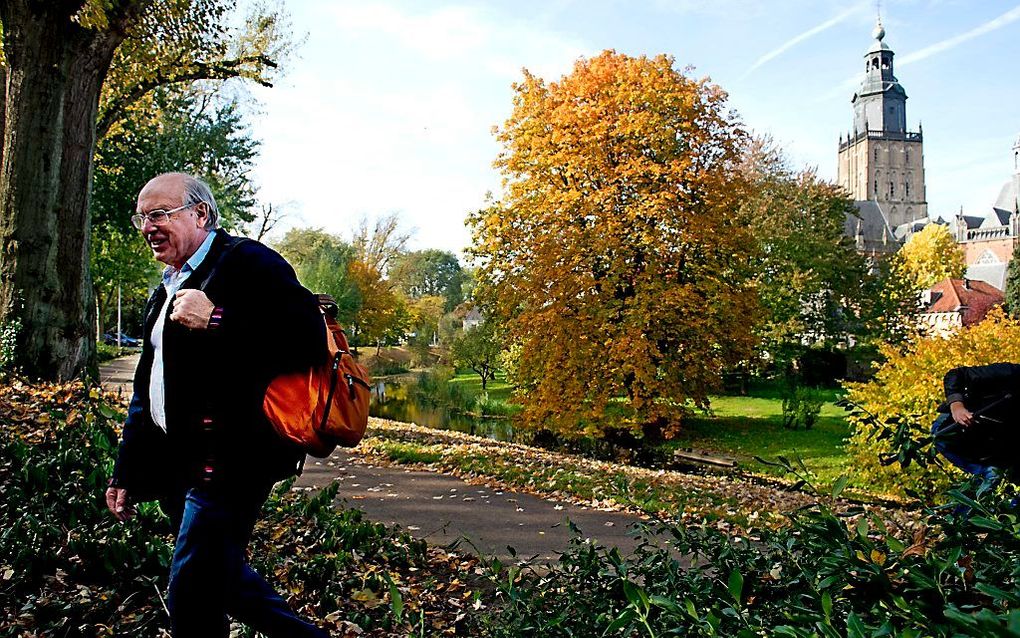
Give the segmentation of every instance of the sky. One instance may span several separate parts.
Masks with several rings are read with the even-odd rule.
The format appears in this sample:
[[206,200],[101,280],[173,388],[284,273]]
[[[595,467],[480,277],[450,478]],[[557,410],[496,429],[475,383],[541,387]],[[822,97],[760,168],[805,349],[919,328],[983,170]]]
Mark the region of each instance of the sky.
[[[465,217],[485,205],[487,192],[498,192],[500,179],[492,164],[499,150],[491,130],[510,115],[513,85],[524,68],[551,81],[569,73],[575,61],[611,49],[630,55],[670,54],[680,66],[723,87],[747,129],[774,137],[797,167],[815,167],[821,177],[835,180],[838,137],[852,126],[851,96],[859,83],[877,12],[875,0],[462,0],[287,0],[295,33],[306,38],[273,89],[253,89],[261,110],[252,119],[252,134],[263,142],[255,176],[262,200],[288,210],[284,226],[314,226],[347,236],[359,220],[397,211],[405,228],[414,232],[410,248],[437,248],[459,252],[471,243]],[[911,131],[923,124],[927,198],[931,217],[989,211],[1000,187],[1013,173],[1012,146],[1020,134],[1020,4],[1017,0],[883,0],[880,9],[888,44],[895,51],[894,72],[908,94],[907,119]]]

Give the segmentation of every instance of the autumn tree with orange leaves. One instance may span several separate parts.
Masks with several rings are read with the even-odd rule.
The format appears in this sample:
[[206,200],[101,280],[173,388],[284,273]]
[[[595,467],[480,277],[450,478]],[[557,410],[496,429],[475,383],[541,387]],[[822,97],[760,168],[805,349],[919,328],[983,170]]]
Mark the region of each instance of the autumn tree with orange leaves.
[[704,407],[723,370],[749,357],[753,346],[752,325],[758,309],[747,271],[752,237],[734,220],[742,186],[737,168],[739,142],[744,136],[719,87],[675,68],[670,56],[634,57],[607,51],[596,57],[579,60],[570,74],[551,84],[525,71],[523,80],[515,85],[513,114],[495,134],[503,149],[495,164],[503,176],[503,196],[471,218],[486,303],[507,321],[510,342],[520,345],[519,392],[528,424],[566,434],[603,434],[610,428],[670,436],[693,405]]

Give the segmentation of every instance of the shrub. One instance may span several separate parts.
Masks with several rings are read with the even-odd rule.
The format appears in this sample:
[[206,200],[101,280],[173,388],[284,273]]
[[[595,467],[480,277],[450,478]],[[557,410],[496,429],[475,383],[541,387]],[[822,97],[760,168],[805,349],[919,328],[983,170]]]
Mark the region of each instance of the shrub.
[[23,632],[32,635],[92,636],[106,630],[115,635],[155,635],[164,614],[156,593],[165,589],[165,578],[171,554],[168,525],[155,507],[143,506],[132,525],[117,525],[101,503],[117,439],[112,425],[117,413],[81,386],[47,388],[40,393],[13,380],[0,397],[0,457],[4,458],[0,473],[0,518],[4,532],[0,537],[0,563],[6,571],[0,595],[0,631]]
[[782,407],[784,427],[795,430],[799,427],[806,429],[811,429],[817,420],[824,402],[824,398],[820,392],[814,389],[799,386],[791,389],[783,399]]
[[[914,426],[914,434],[918,437],[925,435],[937,414],[937,407],[944,399],[942,380],[945,373],[954,367],[990,364],[1001,361],[1020,361],[1020,321],[1010,319],[999,309],[994,309],[981,323],[963,329],[948,339],[934,337],[913,339],[901,349],[886,345],[880,349],[885,361],[878,369],[873,380],[866,383],[846,383],[847,398],[883,421],[906,419]],[[875,430],[858,416],[850,415],[849,420],[853,429],[848,448],[861,479],[880,489],[896,494],[903,494],[908,487],[930,498],[947,488],[956,470],[940,467],[921,468],[915,465],[904,469],[882,466],[879,462],[880,455],[890,451],[889,441],[875,438]]]
[[[116,427],[123,415],[81,384],[34,387],[14,379],[0,387],[0,583],[0,635],[81,637],[103,635],[150,637],[168,635],[163,595],[172,550],[170,526],[155,504],[142,504],[131,523],[119,524],[108,513],[102,498],[116,448]],[[459,596],[467,578],[454,557],[444,552],[433,558],[424,544],[404,532],[365,520],[360,511],[334,508],[337,483],[309,497],[290,490],[286,482],[268,500],[252,538],[254,566],[276,585],[295,607],[333,629],[366,636],[416,635],[424,620],[445,631],[456,632],[465,621],[459,606],[447,608],[451,587]],[[447,583],[446,591],[432,586],[437,578]]]
[[115,345],[108,344],[99,342],[101,343],[97,343],[97,362],[101,364],[124,355],[133,351],[126,348],[119,348]]
[[820,638],[911,637],[1016,636],[1020,615],[1020,518],[1009,494],[985,489],[977,483],[966,483],[949,492],[950,506],[925,510],[925,523],[910,534],[888,527],[879,517],[858,511],[836,514],[829,506],[847,485],[844,477],[818,505],[791,513],[791,526],[773,531],[764,530],[749,538],[728,536],[707,524],[680,526],[662,522],[639,527],[639,543],[632,557],[576,537],[556,563],[545,568],[489,562],[489,574],[499,602],[483,620],[483,635],[499,638],[522,636],[564,637],[571,636],[707,636]]

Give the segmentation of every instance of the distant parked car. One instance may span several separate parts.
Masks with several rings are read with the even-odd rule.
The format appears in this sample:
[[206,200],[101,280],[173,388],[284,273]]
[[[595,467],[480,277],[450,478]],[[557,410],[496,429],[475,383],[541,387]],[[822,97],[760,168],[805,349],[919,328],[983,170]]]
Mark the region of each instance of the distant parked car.
[[[120,339],[121,346],[132,347],[139,347],[141,344],[140,340],[123,334],[121,334]],[[106,333],[102,335],[102,341],[107,344],[112,345],[117,345],[118,342],[117,333]]]

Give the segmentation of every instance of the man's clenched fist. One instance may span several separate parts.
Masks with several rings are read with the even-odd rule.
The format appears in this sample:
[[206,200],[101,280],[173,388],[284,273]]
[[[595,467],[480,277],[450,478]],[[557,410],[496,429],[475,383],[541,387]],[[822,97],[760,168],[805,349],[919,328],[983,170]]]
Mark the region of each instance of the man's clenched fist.
[[111,513],[121,522],[126,521],[132,517],[135,512],[134,508],[129,501],[126,489],[114,487],[109,487],[106,492],[106,503]]
[[195,289],[184,289],[177,292],[175,296],[174,304],[170,319],[190,329],[204,329],[208,327],[210,318],[215,307],[203,291]]

